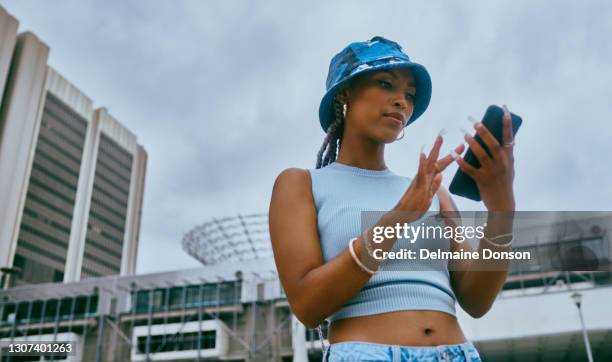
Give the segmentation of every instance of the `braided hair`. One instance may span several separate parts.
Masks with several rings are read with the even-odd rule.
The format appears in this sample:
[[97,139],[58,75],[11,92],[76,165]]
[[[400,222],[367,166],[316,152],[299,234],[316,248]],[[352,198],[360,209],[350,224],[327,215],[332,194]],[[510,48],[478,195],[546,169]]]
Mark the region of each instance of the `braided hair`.
[[344,131],[344,116],[342,110],[342,104],[338,99],[334,99],[333,103],[334,113],[335,115],[334,120],[327,129],[327,133],[320,149],[318,152],[317,157],[316,169],[322,168],[335,161],[341,145]]

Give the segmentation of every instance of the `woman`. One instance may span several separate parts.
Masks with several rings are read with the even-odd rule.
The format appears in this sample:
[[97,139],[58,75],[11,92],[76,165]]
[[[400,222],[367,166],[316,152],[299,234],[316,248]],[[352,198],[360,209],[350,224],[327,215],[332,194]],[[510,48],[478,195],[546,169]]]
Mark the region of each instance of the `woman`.
[[[396,175],[386,167],[384,157],[385,145],[403,137],[404,127],[413,122],[427,109],[431,94],[431,80],[425,67],[411,61],[398,44],[379,36],[368,41],[351,43],[331,60],[327,82],[327,91],[320,105],[319,119],[326,136],[314,170],[286,169],[277,177],[273,189],[269,213],[271,242],[280,279],[294,315],[309,328],[317,328],[326,318],[331,322],[328,337],[330,344],[323,357],[331,361],[373,361],[426,360],[480,361],[480,357],[473,344],[465,338],[455,316],[455,301],[475,319],[488,312],[507,275],[506,267],[484,272],[478,265],[466,264],[440,270],[377,272],[383,263],[371,253],[373,228],[417,221],[428,211],[457,211],[449,193],[441,187],[442,173],[453,160],[476,181],[483,201],[489,211],[509,211],[512,216],[515,205],[512,185],[514,172],[509,111],[504,107],[504,141],[502,146],[478,121],[473,126],[491,151],[490,155],[466,132],[465,139],[480,161],[481,167],[476,169],[459,157],[465,147],[462,142],[450,155],[438,158],[443,139],[439,133],[429,154],[420,153],[418,172],[413,179]],[[504,250],[510,247],[512,219],[489,214],[480,247]],[[373,226],[364,232],[360,229],[360,210],[388,210]],[[469,246],[445,240],[450,250],[469,249]],[[376,247],[391,251],[397,240],[389,239]]]

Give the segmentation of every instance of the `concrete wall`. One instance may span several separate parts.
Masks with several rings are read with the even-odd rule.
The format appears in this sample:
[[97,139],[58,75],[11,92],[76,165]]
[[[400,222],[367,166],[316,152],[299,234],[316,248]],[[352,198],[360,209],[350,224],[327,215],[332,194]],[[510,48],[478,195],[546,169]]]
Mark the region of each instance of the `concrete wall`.
[[47,69],[46,65],[49,52],[48,46],[42,42],[31,32],[19,34],[11,65],[11,69],[6,85],[0,115],[0,174],[0,239],[0,266],[12,266],[21,219],[23,206],[40,125],[41,113],[44,101],[44,87]]

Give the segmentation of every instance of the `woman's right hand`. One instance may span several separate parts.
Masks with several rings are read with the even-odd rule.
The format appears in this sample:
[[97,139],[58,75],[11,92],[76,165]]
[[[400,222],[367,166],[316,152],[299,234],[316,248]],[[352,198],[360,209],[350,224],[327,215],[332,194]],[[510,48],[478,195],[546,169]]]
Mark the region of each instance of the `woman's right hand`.
[[448,165],[461,155],[465,147],[463,143],[458,146],[448,155],[440,159],[438,159],[440,149],[443,142],[442,134],[438,134],[433,147],[428,157],[421,151],[419,157],[419,165],[417,174],[413,179],[407,190],[396,205],[395,210],[402,211],[408,211],[412,213],[408,222],[411,222],[419,219],[429,210],[433,198],[440,186],[443,178],[442,173]]

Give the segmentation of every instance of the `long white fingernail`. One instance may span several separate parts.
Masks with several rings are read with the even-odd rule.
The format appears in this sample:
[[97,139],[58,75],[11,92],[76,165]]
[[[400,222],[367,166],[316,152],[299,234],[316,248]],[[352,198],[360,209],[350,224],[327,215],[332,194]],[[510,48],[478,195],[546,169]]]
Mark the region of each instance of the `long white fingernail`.
[[510,112],[507,106],[504,104],[502,107],[504,111],[504,115],[507,117],[510,117]]
[[425,149],[425,144],[423,144],[420,149],[420,153],[423,153],[424,147]]
[[453,149],[450,153],[451,157],[455,160],[457,160],[459,158],[459,154],[455,151]]
[[478,122],[474,117],[470,116],[467,117],[467,118],[473,125]]
[[438,135],[441,136],[445,135],[447,132],[448,131],[444,128],[443,128],[439,131]]
[[462,127],[459,127],[462,132],[466,135],[471,135],[469,132]]

